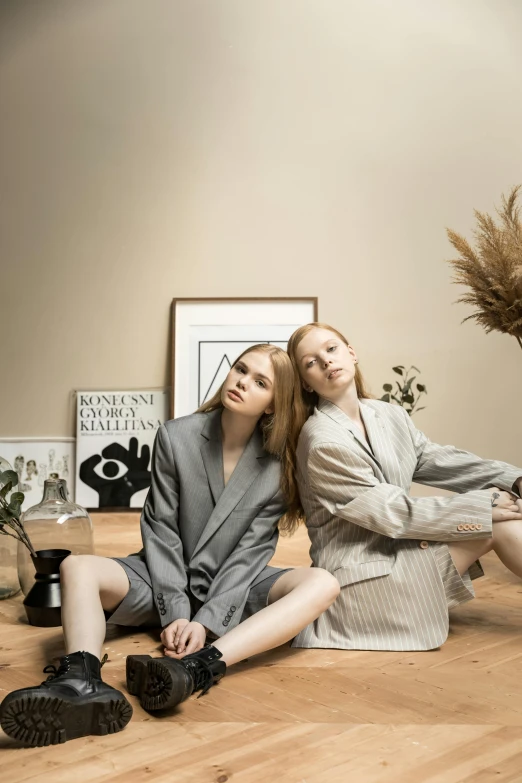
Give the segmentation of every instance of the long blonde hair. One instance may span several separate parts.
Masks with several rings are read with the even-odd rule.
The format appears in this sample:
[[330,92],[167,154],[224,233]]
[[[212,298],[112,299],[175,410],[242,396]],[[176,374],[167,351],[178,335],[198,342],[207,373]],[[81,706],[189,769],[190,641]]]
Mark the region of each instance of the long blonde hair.
[[[269,344],[258,344],[249,347],[234,361],[233,366],[248,354],[254,351],[267,354],[270,358],[274,372],[274,386],[273,413],[261,415],[258,424],[263,437],[263,444],[266,451],[278,457],[281,463],[281,488],[289,509],[279,520],[279,528],[281,532],[291,534],[299,524],[299,516],[291,512],[291,508],[296,507],[297,489],[292,451],[289,442],[289,435],[292,424],[292,405],[295,398],[295,376],[293,367],[287,352],[277,346]],[[223,383],[212,398],[198,408],[197,412],[209,412],[223,408],[222,397]]]
[[[319,402],[319,395],[315,392],[309,392],[304,389],[299,371],[297,360],[297,347],[305,336],[313,329],[317,328],[327,330],[335,334],[345,345],[349,346],[349,342],[343,334],[330,325],[318,322],[313,322],[298,328],[290,337],[287,350],[293,367],[294,375],[294,387],[295,391],[293,415],[288,439],[289,461],[295,469],[297,445],[301,429]],[[358,399],[372,398],[367,388],[358,364],[355,368],[355,374],[354,378]],[[300,518],[304,518],[304,513],[298,493],[291,498],[294,505],[290,504],[288,513]]]

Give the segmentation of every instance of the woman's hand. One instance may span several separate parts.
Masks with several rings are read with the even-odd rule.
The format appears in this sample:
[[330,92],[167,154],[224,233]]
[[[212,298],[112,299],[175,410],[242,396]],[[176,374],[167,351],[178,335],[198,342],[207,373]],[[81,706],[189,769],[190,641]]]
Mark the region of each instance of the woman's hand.
[[161,641],[164,645],[165,653],[167,650],[176,651],[181,635],[183,631],[190,621],[187,619],[179,619],[174,621],[164,628],[160,636]]
[[500,488],[493,487],[491,490],[492,522],[499,522],[511,520],[518,520],[522,519],[522,511],[521,504],[515,496],[509,492],[498,489]]
[[[190,622],[183,620],[184,625],[179,633],[176,630],[175,640],[175,644],[167,645],[163,638],[163,634],[171,628],[174,623],[167,627],[162,634],[161,638],[165,645],[164,650],[165,655],[173,658],[180,659],[191,653],[196,652],[204,647],[206,639],[207,630],[203,625],[198,622]],[[174,621],[179,623],[181,621]]]

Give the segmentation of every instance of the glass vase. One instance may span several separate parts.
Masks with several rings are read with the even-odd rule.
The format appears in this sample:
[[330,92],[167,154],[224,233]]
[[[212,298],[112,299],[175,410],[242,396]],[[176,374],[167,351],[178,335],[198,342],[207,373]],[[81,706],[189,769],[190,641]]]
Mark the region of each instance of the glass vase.
[[[93,554],[93,528],[91,520],[86,510],[69,500],[65,479],[46,479],[42,501],[24,512],[21,519],[35,550],[67,549],[73,554]],[[18,549],[18,576],[23,593],[27,595],[35,580],[35,569],[29,551],[20,543]]]
[[[2,534],[0,537],[0,600],[8,598],[15,595],[20,591],[20,587],[17,572],[17,540],[10,535]],[[13,470],[10,464],[0,456],[0,472],[4,472],[8,470]],[[16,491],[16,487],[12,487],[11,492],[7,494],[5,499],[9,503],[12,492]]]

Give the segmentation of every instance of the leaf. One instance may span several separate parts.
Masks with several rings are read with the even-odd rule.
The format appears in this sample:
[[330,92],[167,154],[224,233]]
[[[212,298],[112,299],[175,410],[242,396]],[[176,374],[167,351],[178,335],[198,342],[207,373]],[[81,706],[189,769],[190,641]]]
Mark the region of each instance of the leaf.
[[[11,500],[7,509],[8,513],[13,517],[18,518],[21,512],[21,502],[12,496]],[[15,493],[18,494],[23,494],[21,493]]]
[[414,403],[414,399],[413,395],[407,395],[403,396],[403,401],[408,404],[412,404]]
[[13,493],[10,499],[11,503],[14,501],[17,503],[21,505],[23,504],[25,498],[24,493],[20,492],[16,492],[14,493]]
[[421,371],[416,366],[412,366],[412,370],[413,369],[420,373]]
[[392,384],[385,383],[383,386],[384,391],[389,392],[393,391],[392,390]]
[[421,384],[417,384],[416,387],[419,392],[425,392],[426,390],[426,389],[425,385]]
[[17,486],[19,479],[18,474],[12,470],[8,470],[0,474],[0,484],[6,484],[7,482],[11,482],[13,486]]
[[400,366],[397,366],[392,368],[394,372],[402,376],[404,367]]
[[411,377],[413,378],[408,379],[408,380],[404,385],[403,389],[403,393],[405,393],[409,392],[410,389],[413,381],[414,381],[416,376]]
[[380,397],[381,401],[390,402],[390,394],[385,394],[381,398]]
[[425,409],[425,406],[421,406],[423,407],[418,408],[416,412],[420,411]]
[[2,488],[0,491],[0,497],[5,498],[6,498],[7,494],[11,491],[12,487],[12,484],[9,480]]

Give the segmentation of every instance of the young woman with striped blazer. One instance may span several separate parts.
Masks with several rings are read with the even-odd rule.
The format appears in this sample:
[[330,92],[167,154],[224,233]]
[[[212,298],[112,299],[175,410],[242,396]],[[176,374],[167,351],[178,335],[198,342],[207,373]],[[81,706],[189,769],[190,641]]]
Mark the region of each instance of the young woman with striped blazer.
[[[447,639],[449,609],[474,597],[471,579],[482,574],[478,558],[493,549],[511,571],[522,578],[522,469],[499,461],[487,460],[456,448],[434,444],[415,426],[404,408],[370,398],[358,365],[357,353],[340,332],[328,325],[313,323],[296,330],[287,347],[299,382],[291,440],[295,454],[298,487],[310,537],[312,562],[337,576],[342,594],[332,606],[298,635],[292,646],[379,650],[422,650],[436,648]],[[410,497],[409,490],[412,481],[458,492],[452,497]]]

